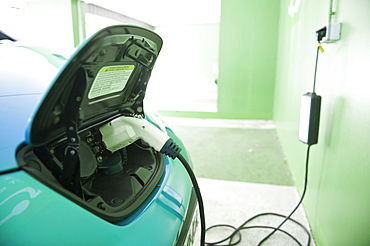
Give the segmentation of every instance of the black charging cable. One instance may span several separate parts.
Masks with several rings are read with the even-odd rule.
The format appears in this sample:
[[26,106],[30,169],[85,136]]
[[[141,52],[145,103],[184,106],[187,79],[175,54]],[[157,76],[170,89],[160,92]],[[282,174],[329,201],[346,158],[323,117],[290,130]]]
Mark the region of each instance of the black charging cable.
[[[294,214],[301,204],[305,196],[307,190],[308,178],[308,173],[310,149],[311,145],[308,145],[307,149],[305,165],[305,170],[304,185],[302,194],[300,199],[298,203],[288,216],[275,213],[263,213],[256,215],[251,218],[247,220],[241,225],[237,228],[230,225],[221,224],[212,226],[207,229],[207,232],[213,229],[220,228],[231,228],[235,230],[228,236],[218,241],[212,242],[205,242],[206,245],[231,246],[236,245],[242,241],[241,231],[245,230],[256,229],[269,229],[273,230],[264,238],[257,245],[262,245],[266,241],[276,232],[281,232],[287,235],[299,245],[302,246],[298,239],[286,231],[280,227],[288,221],[290,221],[301,227],[307,234],[307,246],[309,246],[311,242],[311,237],[310,233],[303,225],[290,217]],[[282,217],[286,218],[276,227],[268,226],[259,226],[261,225],[253,226],[246,226],[255,219],[264,216],[271,216]],[[228,244],[220,244],[225,242],[228,241]]]
[[[310,149],[311,145],[308,145],[307,149],[306,158],[305,171],[304,186],[301,198],[296,206],[288,216],[283,215],[275,213],[265,213],[259,214],[245,221],[242,225],[237,228],[233,226],[224,224],[216,225],[210,227],[206,229],[205,221],[205,217],[204,206],[202,197],[198,183],[195,175],[192,169],[185,158],[178,152],[176,156],[180,161],[186,170],[190,178],[197,198],[199,209],[200,223],[201,227],[200,234],[200,245],[224,245],[222,246],[236,245],[241,242],[242,238],[241,233],[242,230],[259,229],[270,229],[274,230],[271,232],[264,238],[259,242],[258,246],[262,245],[265,241],[269,239],[272,235],[278,231],[284,233],[296,242],[299,246],[303,246],[295,237],[280,227],[288,221],[291,221],[303,228],[307,235],[307,246],[309,246],[311,241],[311,236],[309,232],[302,224],[295,220],[290,217],[294,214],[301,204],[305,196],[307,188],[308,180],[309,154]],[[219,228],[222,227],[227,227],[235,230],[227,237],[221,240],[214,242],[205,242],[206,232],[212,229]],[[286,217],[277,227],[265,226],[245,226],[250,222],[255,219],[264,216],[269,216]],[[228,240],[229,240],[229,244],[219,244]],[[236,242],[235,239],[236,235],[237,237]]]
[[313,94],[315,92],[316,82],[317,69],[318,61],[319,52],[321,45],[322,44],[318,43],[318,47],[316,53],[316,59],[315,66],[314,75],[313,88],[313,92],[312,90]]
[[[281,226],[286,223],[286,221],[290,220],[291,216],[294,214],[301,204],[305,196],[307,190],[308,178],[309,157],[310,153],[310,149],[311,145],[308,145],[307,150],[306,156],[305,171],[304,186],[302,194],[300,200],[296,206],[286,218],[269,234],[259,242],[258,246],[262,245],[265,241],[273,235],[276,231],[280,230]],[[310,243],[310,238],[312,237],[309,237],[308,243],[307,245],[311,244]]]
[[[250,229],[262,228],[267,229],[272,229],[272,231],[259,242],[257,246],[260,246],[270,238],[274,234],[279,231],[287,235],[291,238],[300,246],[303,246],[296,238],[281,228],[287,221],[291,221],[295,223],[305,230],[308,237],[307,246],[309,246],[311,242],[311,236],[309,232],[303,225],[296,221],[291,218],[296,211],[302,203],[305,196],[307,190],[308,180],[308,172],[309,164],[310,148],[312,145],[317,143],[317,141],[308,144],[306,156],[305,169],[304,185],[301,197],[298,203],[290,213],[288,216],[272,213],[267,213],[259,214],[251,218],[246,221],[240,226],[236,228],[232,226],[222,224],[209,227],[206,231],[217,228],[224,227],[230,228],[234,228],[234,231],[227,237],[221,240],[214,242],[206,242],[206,245],[221,245],[225,246],[236,245],[241,241],[241,235],[240,231]],[[271,216],[286,217],[277,227],[265,226],[245,226],[249,223],[256,218],[257,218],[263,216]],[[316,80],[317,71],[318,63],[319,51],[324,52],[320,42],[326,34],[326,28],[317,33],[317,38],[318,46],[317,48],[315,65],[313,87],[313,94],[315,94]],[[227,244],[219,244],[228,241],[230,242]]]
[[[201,231],[200,246],[207,245],[231,246],[236,245],[241,242],[242,239],[241,230],[258,229],[271,229],[272,231],[259,242],[257,246],[260,246],[270,238],[274,234],[279,231],[287,235],[300,246],[302,245],[294,236],[280,228],[288,221],[293,222],[302,228],[307,233],[307,246],[309,246],[311,242],[311,236],[309,231],[299,222],[291,218],[292,216],[297,210],[302,203],[307,191],[310,148],[313,144],[308,144],[307,148],[305,166],[305,170],[304,185],[301,197],[298,203],[290,213],[288,216],[275,213],[263,213],[256,215],[245,221],[242,225],[237,228],[231,225],[223,224],[214,225],[206,229],[205,222],[205,218],[203,201],[196,177],[192,169],[184,157],[179,153],[181,149],[177,150],[175,155],[171,156],[173,158],[177,157],[181,162],[187,171],[193,185],[196,196],[198,201],[200,217]],[[286,218],[276,227],[268,226],[245,226],[255,219],[263,216],[273,216],[282,217]],[[218,228],[223,228],[232,228],[234,231],[227,237],[218,241],[212,242],[205,242],[205,236],[207,231]],[[317,48],[314,74],[313,89],[313,93],[315,93],[316,80],[319,51],[324,51],[320,42],[326,31],[317,34],[318,48]],[[219,244],[228,241],[230,242],[227,244]]]
[[205,245],[205,236],[206,230],[205,219],[204,206],[202,197],[198,183],[195,175],[192,169],[184,157],[179,153],[178,152],[177,157],[181,162],[185,168],[191,180],[198,202],[199,209],[200,225],[201,225],[200,244],[201,246]]
[[[278,231],[285,222],[290,219],[290,218],[293,214],[298,208],[301,204],[303,200],[306,193],[307,188],[308,176],[308,169],[309,155],[310,147],[318,142],[316,141],[315,140],[312,144],[308,144],[306,158],[306,166],[304,186],[301,198],[298,204],[297,205],[287,217],[280,223],[278,227],[277,227],[269,234],[264,238],[262,239],[258,245],[259,246],[261,245],[277,231]],[[319,51],[324,52],[324,51],[320,43],[322,39],[326,34],[326,28],[325,30],[318,33],[317,34],[317,42],[318,42],[317,46],[315,66],[314,75],[313,85],[313,89],[312,93],[316,95],[315,93],[316,85],[317,70],[318,64]],[[319,113],[321,111],[318,111],[318,115]],[[317,140],[317,135],[316,136],[316,140]],[[321,102],[321,98],[320,96],[320,100]],[[317,123],[318,125],[318,120]]]

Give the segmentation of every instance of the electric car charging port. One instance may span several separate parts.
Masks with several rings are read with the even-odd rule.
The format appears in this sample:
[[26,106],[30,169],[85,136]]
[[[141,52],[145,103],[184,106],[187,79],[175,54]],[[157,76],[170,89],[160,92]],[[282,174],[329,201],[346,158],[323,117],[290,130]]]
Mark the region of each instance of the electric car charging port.
[[[90,129],[86,129],[78,133],[79,137],[78,157],[79,163],[68,163],[66,156],[67,143],[66,139],[62,139],[44,146],[34,147],[24,144],[19,147],[17,153],[17,159],[19,166],[28,172],[35,178],[81,206],[102,218],[113,223],[119,222],[134,212],[145,200],[152,192],[157,185],[163,173],[164,167],[164,160],[163,155],[156,151],[140,139],[131,144],[114,152],[107,150],[102,141],[102,137],[97,127]],[[75,173],[69,174],[77,176],[77,178],[68,180],[76,180],[74,186],[82,190],[81,195],[66,188],[69,184],[64,184],[65,168],[71,168],[67,165],[79,165],[79,167],[72,170],[78,170],[78,175]]]

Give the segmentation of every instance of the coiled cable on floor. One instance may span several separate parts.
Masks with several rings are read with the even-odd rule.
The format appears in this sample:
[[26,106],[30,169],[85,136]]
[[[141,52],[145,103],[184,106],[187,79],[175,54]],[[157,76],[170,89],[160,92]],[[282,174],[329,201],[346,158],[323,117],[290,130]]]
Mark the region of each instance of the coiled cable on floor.
[[[271,229],[272,231],[257,244],[260,246],[272,236],[275,232],[281,232],[285,234],[291,238],[297,245],[302,246],[302,244],[292,235],[285,230],[281,229],[282,225],[289,221],[293,222],[302,228],[303,228],[307,235],[307,246],[309,246],[311,242],[311,237],[310,232],[306,229],[304,225],[293,219],[291,217],[296,211],[302,203],[306,193],[308,181],[308,173],[309,161],[310,149],[311,145],[308,145],[306,154],[305,169],[304,185],[302,194],[300,199],[298,203],[288,216],[283,215],[275,213],[263,213],[256,215],[251,218],[247,220],[240,226],[236,229],[234,226],[222,224],[216,225],[210,227],[206,230],[207,232],[212,229],[218,228],[222,228],[226,227],[229,228],[233,228],[234,230],[230,235],[223,239],[218,241],[212,242],[205,242],[206,245],[231,246],[236,245],[241,242],[242,238],[241,233],[242,230],[259,229]],[[268,226],[245,226],[250,222],[255,219],[264,216],[273,216],[282,217],[286,218],[276,227]],[[228,241],[228,244],[220,244],[225,242]]]

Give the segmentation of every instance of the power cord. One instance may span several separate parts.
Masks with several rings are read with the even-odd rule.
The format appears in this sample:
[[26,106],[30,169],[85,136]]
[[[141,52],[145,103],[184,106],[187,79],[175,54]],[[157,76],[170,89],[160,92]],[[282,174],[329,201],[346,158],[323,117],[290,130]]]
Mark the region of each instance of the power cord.
[[[303,228],[307,235],[308,239],[306,245],[309,246],[311,242],[311,236],[309,232],[302,224],[291,218],[291,217],[296,211],[301,204],[305,196],[307,188],[308,180],[308,175],[309,159],[310,149],[311,145],[308,145],[306,154],[305,169],[304,188],[300,199],[298,203],[288,216],[283,215],[275,213],[263,213],[256,215],[251,218],[247,220],[241,225],[236,229],[234,226],[222,224],[216,225],[209,227],[206,231],[217,228],[226,227],[234,229],[234,230],[230,235],[223,239],[215,242],[205,242],[206,245],[231,246],[236,245],[241,242],[242,238],[241,233],[242,230],[257,229],[255,228],[264,229],[272,229],[273,231],[271,232],[258,243],[258,246],[262,245],[266,241],[275,233],[278,231],[283,233],[287,235],[295,241],[298,245],[303,246],[296,238],[286,231],[280,227],[288,221],[288,220],[293,222],[302,228]],[[286,217],[277,227],[265,226],[245,226],[250,222],[255,219],[264,216],[269,216]],[[228,244],[220,244],[227,241],[229,241]],[[235,239],[236,235],[238,237]]]
[[[300,246],[303,246],[297,239],[286,231],[280,228],[288,221],[291,221],[298,225],[305,230],[308,237],[307,246],[309,246],[311,242],[311,236],[309,232],[303,225],[296,221],[291,218],[291,217],[296,211],[302,203],[305,196],[307,190],[308,178],[309,157],[310,153],[310,148],[312,145],[317,143],[318,130],[319,120],[321,97],[315,95],[316,80],[319,51],[324,52],[320,42],[325,35],[326,31],[321,32],[317,33],[317,47],[315,67],[314,73],[313,90],[311,97],[316,97],[311,100],[310,110],[313,115],[309,115],[310,121],[308,124],[309,129],[308,132],[309,135],[307,141],[303,141],[308,145],[307,149],[305,166],[305,170],[304,185],[302,194],[300,199],[298,203],[287,217],[283,215],[274,213],[265,213],[259,214],[245,221],[242,225],[237,228],[230,225],[224,225],[222,224],[209,227],[206,231],[208,231],[211,229],[223,227],[233,228],[234,230],[229,236],[223,239],[216,242],[206,242],[206,245],[223,245],[221,246],[230,245],[236,245],[240,242],[242,237],[240,232],[244,230],[260,228],[273,230],[259,242],[257,246],[260,246],[270,238],[274,234],[278,231],[283,233],[287,235],[292,239]],[[245,226],[250,222],[255,219],[262,216],[271,216],[286,217],[277,227],[265,226]],[[315,105],[314,106],[312,102],[314,99],[319,102]],[[311,109],[315,106],[316,110],[314,113]],[[230,242],[227,244],[219,244],[228,241]],[[239,237],[235,239],[236,235]]]
[[[262,240],[258,245],[261,245],[277,231],[285,233],[301,246],[303,246],[293,236],[280,228],[284,223],[289,220],[303,227],[304,226],[290,218],[301,204],[305,195],[307,187],[309,152],[311,144],[308,145],[306,160],[305,182],[302,196],[298,204],[293,210],[277,227],[263,226],[246,226],[247,223],[260,216],[273,216],[286,217],[283,215],[268,213],[260,214],[248,220],[238,227],[234,231],[230,236],[225,239],[218,242],[205,242],[206,229],[204,208],[203,201],[198,183],[194,173],[187,161],[180,153],[181,149],[169,136],[147,121],[139,117],[129,117],[123,116],[118,118],[117,118],[99,128],[102,135],[102,140],[106,148],[112,152],[127,146],[138,139],[142,139],[157,151],[164,154],[173,159],[178,158],[186,170],[191,180],[198,202],[201,228],[200,245],[220,245],[219,243],[229,240],[231,242],[227,245],[235,245],[241,241],[241,236],[240,231],[255,228],[259,228],[272,229],[273,231]],[[239,237],[237,243],[232,243],[232,242],[236,234]],[[310,235],[306,229],[309,238],[307,246],[310,244]],[[225,227],[235,228],[233,226],[223,225]],[[213,226],[212,228],[221,227],[219,226]]]
[[181,148],[165,133],[148,121],[139,116],[133,117],[121,116],[100,127],[99,130],[102,135],[102,140],[106,149],[112,152],[116,151],[133,143],[140,138],[157,151],[173,159],[178,158],[186,170],[190,178],[198,201],[201,229],[201,235],[200,244],[205,246],[205,218],[203,201],[196,177],[190,166],[184,157],[180,154]]
[[181,162],[187,171],[193,185],[194,190],[198,201],[199,211],[200,221],[201,227],[200,244],[201,246],[205,245],[205,235],[206,231],[205,218],[204,208],[203,201],[199,186],[198,185],[196,177],[192,169],[184,157],[179,153],[178,152],[177,157]]
[[[290,218],[295,212],[301,204],[305,196],[307,188],[308,180],[308,174],[309,154],[311,145],[308,145],[307,149],[306,158],[305,171],[304,186],[301,198],[297,205],[287,217],[283,220],[279,226],[275,228],[272,232],[263,239],[262,239],[258,245],[262,245],[263,241],[264,242],[270,237],[278,230],[279,230],[282,225],[288,220],[290,219]],[[310,243],[310,240],[307,242]]]

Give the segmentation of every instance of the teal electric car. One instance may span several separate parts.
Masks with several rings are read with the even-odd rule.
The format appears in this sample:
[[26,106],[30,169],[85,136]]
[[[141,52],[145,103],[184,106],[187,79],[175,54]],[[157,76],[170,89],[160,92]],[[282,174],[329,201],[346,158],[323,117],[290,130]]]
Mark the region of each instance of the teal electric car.
[[197,200],[191,180],[186,169],[176,157],[179,152],[189,161],[183,145],[173,132],[155,112],[147,110],[143,102],[150,75],[162,46],[162,39],[153,32],[139,27],[120,25],[105,28],[84,42],[69,59],[4,38],[0,43],[0,245],[192,245],[197,223]]

